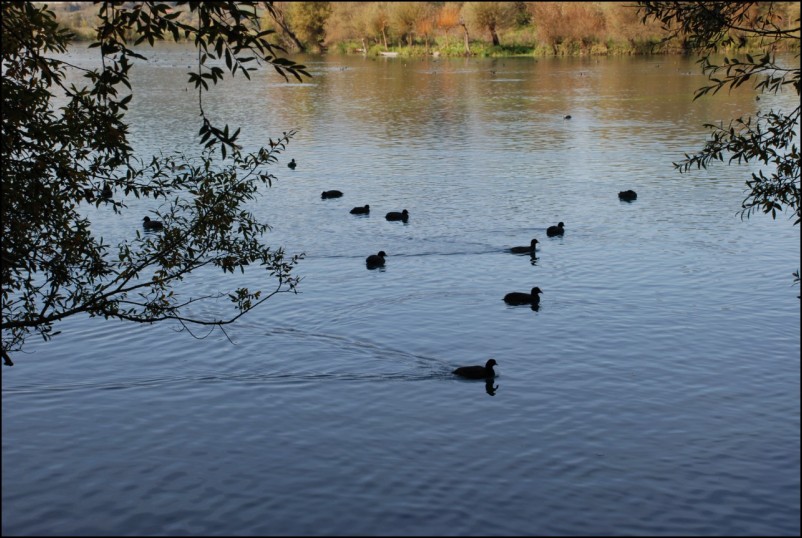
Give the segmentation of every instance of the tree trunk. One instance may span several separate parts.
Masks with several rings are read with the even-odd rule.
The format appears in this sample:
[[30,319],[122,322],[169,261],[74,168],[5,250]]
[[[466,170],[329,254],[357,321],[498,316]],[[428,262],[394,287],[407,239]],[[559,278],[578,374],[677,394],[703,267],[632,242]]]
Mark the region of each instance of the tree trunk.
[[306,48],[302,42],[295,35],[289,28],[285,22],[283,12],[276,8],[275,11],[270,11],[271,15],[273,19],[279,26],[282,30],[286,37],[290,39],[300,52],[305,52]]
[[496,32],[494,24],[493,26],[492,24],[489,28],[491,34],[492,42],[493,46],[499,46],[500,44],[499,38]]
[[465,52],[466,56],[470,56],[471,54],[469,44],[469,38],[467,26],[464,22],[461,21],[460,23],[463,28],[464,32],[464,38]]

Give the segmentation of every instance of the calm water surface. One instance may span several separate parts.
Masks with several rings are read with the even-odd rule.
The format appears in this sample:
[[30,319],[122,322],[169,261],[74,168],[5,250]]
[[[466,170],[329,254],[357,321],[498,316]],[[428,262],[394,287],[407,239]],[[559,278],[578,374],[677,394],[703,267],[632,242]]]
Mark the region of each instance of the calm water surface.
[[[244,143],[250,148],[293,128],[299,131],[274,171],[278,179],[253,208],[273,226],[268,241],[307,256],[299,266],[302,293],[278,295],[227,332],[196,339],[170,325],[144,326],[84,319],[64,321],[62,334],[49,343],[34,342],[2,375],[2,534],[421,535],[642,534],[799,535],[800,529],[800,293],[790,274],[800,267],[800,228],[787,219],[738,218],[748,168],[730,165],[681,175],[670,164],[704,144],[703,125],[763,108],[793,106],[792,96],[764,96],[758,103],[749,91],[692,102],[693,90],[705,83],[691,58],[421,60],[304,57],[314,79],[288,84],[269,71],[230,81],[204,99],[213,116],[243,127]],[[136,66],[132,142],[145,154],[191,148],[198,128],[196,96],[183,90],[192,52],[164,48],[148,66]],[[155,202],[131,199],[124,215],[93,209],[97,233],[113,243],[132,235]],[[481,364],[493,356],[499,363],[495,394],[482,383],[455,380],[449,372],[458,365]],[[503,295],[537,286],[544,290],[540,311],[504,305]],[[188,283],[192,294],[218,290],[231,277],[202,272]],[[363,259],[381,249],[388,253],[386,269],[367,271]],[[540,239],[537,260],[504,251]],[[385,212],[407,208],[409,223],[386,222]],[[565,237],[546,238],[545,227],[564,221]],[[619,202],[617,192],[631,188],[639,193],[634,203]],[[341,199],[322,200],[319,193],[332,188],[346,193]],[[349,215],[350,208],[368,204],[368,217]],[[74,51],[72,60],[87,63],[89,53]],[[255,286],[261,275],[238,277]]]

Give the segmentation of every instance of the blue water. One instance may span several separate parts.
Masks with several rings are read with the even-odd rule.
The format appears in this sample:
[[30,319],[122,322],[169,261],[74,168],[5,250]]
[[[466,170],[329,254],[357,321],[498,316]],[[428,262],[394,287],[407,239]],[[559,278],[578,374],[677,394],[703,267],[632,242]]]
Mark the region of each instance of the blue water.
[[[800,267],[800,231],[787,216],[739,218],[749,167],[733,165],[680,174],[670,164],[703,145],[706,135],[702,125],[761,107],[791,106],[796,96],[764,96],[758,104],[748,90],[693,102],[693,90],[704,83],[691,59],[483,60],[377,60],[336,57],[304,59],[315,77],[304,84],[286,84],[268,72],[224,85],[203,101],[209,110],[242,129],[246,146],[299,129],[273,172],[277,179],[252,208],[274,227],[266,240],[304,258],[298,266],[299,294],[279,294],[223,332],[180,332],[170,324],[140,326],[80,317],[64,321],[52,342],[32,341],[13,368],[3,368],[2,533],[19,535],[542,535],[800,535],[800,289],[790,275]],[[198,115],[191,92],[183,93],[186,51],[171,48],[158,53],[152,65],[136,67],[132,141],[143,153],[191,148]],[[114,243],[132,235],[154,202],[132,199],[124,215],[92,209],[96,232]],[[202,271],[181,289],[194,296],[239,284],[272,286],[263,274],[230,275]],[[453,367],[483,363],[492,356],[499,363],[495,386],[453,378]],[[541,309],[505,306],[503,295],[541,287]],[[505,252],[536,237],[540,242],[537,259]],[[363,259],[383,249],[387,267],[368,272]],[[409,223],[387,222],[383,214],[407,208]],[[565,236],[547,239],[545,227],[564,221]],[[631,188],[639,193],[634,203],[619,202],[617,192]],[[370,216],[349,215],[352,206],[371,205]],[[321,200],[321,191],[343,190],[341,199]],[[73,51],[74,61],[89,61],[85,53]]]

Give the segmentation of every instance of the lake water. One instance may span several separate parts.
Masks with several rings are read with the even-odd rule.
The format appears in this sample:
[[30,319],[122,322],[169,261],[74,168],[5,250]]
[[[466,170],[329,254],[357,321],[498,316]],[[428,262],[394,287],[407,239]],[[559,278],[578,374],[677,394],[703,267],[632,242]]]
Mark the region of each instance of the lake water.
[[[800,227],[787,218],[738,217],[749,168],[733,164],[680,175],[670,164],[702,146],[708,133],[702,126],[763,108],[796,106],[796,95],[755,97],[749,89],[692,102],[693,91],[705,83],[692,58],[487,59],[413,60],[331,56],[302,58],[314,76],[303,84],[285,83],[271,70],[231,80],[204,98],[204,106],[217,118],[241,127],[247,148],[298,128],[255,210],[273,226],[268,242],[307,256],[299,265],[300,294],[279,294],[233,327],[198,340],[169,324],[149,326],[80,318],[61,323],[62,334],[47,343],[32,340],[13,368],[2,368],[2,531],[4,535],[544,535],[800,535],[800,289],[791,276],[800,266]],[[183,91],[192,52],[165,47],[135,71],[131,142],[145,154],[191,148],[199,126],[196,94]],[[104,208],[94,213],[96,232],[112,242],[134,235],[154,201],[132,199],[121,217]],[[455,366],[481,364],[492,357],[498,361],[495,389],[451,376]],[[537,286],[543,290],[539,310],[504,305],[503,295]],[[203,272],[190,281],[194,293],[224,289],[230,276]],[[534,238],[540,241],[537,259],[505,252]],[[385,250],[386,268],[369,272],[364,257]],[[387,222],[383,214],[407,208],[409,223]],[[548,239],[545,228],[564,221],[565,236]],[[619,202],[617,193],[630,188],[639,194],[634,203]],[[371,205],[367,217],[348,214],[352,206]],[[343,190],[340,199],[321,200],[321,191]],[[72,61],[87,62],[88,53],[74,50]]]

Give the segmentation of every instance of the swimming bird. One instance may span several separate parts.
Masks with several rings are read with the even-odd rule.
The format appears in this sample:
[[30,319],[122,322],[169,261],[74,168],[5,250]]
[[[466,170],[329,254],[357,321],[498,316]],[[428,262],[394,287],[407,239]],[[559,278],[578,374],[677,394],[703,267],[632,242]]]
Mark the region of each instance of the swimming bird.
[[535,254],[536,249],[536,245],[539,241],[536,239],[532,239],[530,246],[518,246],[510,248],[510,252],[515,253],[526,253]]
[[151,220],[147,215],[143,219],[143,227],[147,230],[155,231],[158,230],[162,230],[164,227],[163,223],[159,221]]
[[485,366],[471,366],[457,367],[452,373],[462,377],[473,379],[491,379],[495,377],[495,373],[492,367],[498,363],[492,358],[487,361]]
[[366,258],[366,264],[368,269],[372,269],[385,266],[385,261],[384,259],[386,255],[385,251],[380,251],[376,254],[372,254]]
[[368,204],[367,204],[363,207],[354,207],[350,212],[350,214],[369,214],[370,209]]
[[564,120],[569,120],[573,117],[570,115],[565,115],[564,118]]
[[293,158],[287,165],[289,168],[294,170],[296,168],[297,164]]
[[409,215],[407,209],[405,209],[401,212],[388,212],[386,215],[386,220],[391,221],[403,221],[405,224],[408,220]]
[[338,198],[343,196],[343,192],[336,190],[330,190],[328,191],[323,191],[321,197],[322,199],[333,198]]
[[529,304],[535,306],[539,304],[540,300],[539,294],[543,292],[539,287],[532,287],[531,293],[513,292],[506,294],[503,300],[509,305],[525,305]]
[[631,190],[627,190],[625,191],[620,191],[618,194],[619,199],[623,200],[624,201],[632,201],[637,199],[637,194],[635,191]]
[[549,226],[546,232],[548,237],[561,236],[564,234],[564,222],[560,222],[555,226]]

